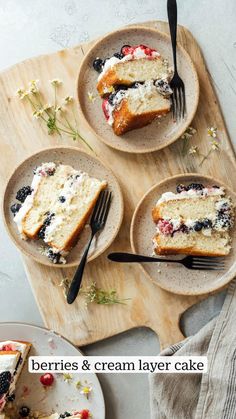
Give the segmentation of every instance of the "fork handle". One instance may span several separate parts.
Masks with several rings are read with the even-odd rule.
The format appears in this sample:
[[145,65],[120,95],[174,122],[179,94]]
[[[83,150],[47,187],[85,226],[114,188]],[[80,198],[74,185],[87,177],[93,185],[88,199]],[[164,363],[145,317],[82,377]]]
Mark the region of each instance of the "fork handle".
[[84,253],[82,257],[79,265],[74,276],[67,294],[67,302],[68,304],[72,304],[75,300],[79,292],[79,291],[82,281],[83,274],[87,259],[88,254],[94,235],[95,234],[91,234],[91,237],[85,249]]
[[171,262],[180,263],[180,261],[178,260],[170,260],[153,257],[146,256],[142,255],[128,253],[120,252],[109,253],[108,258],[109,260],[117,262],[129,263],[146,262]]
[[173,54],[174,68],[175,72],[177,72],[177,62],[176,53],[177,33],[177,4],[176,0],[167,0],[167,8],[169,25],[171,38]]

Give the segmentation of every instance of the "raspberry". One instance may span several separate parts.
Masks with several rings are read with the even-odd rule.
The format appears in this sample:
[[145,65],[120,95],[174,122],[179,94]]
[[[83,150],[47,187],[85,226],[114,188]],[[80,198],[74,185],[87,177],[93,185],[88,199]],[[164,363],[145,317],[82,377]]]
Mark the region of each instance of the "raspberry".
[[133,49],[130,45],[123,45],[121,49],[121,54],[125,56],[126,55],[130,54]]
[[104,99],[102,103],[102,107],[106,120],[110,119],[109,118],[108,109],[108,98],[107,98],[105,99]]
[[89,410],[85,409],[80,412],[81,418],[82,419],[89,419],[91,416]]
[[53,384],[54,380],[54,378],[52,374],[51,373],[47,373],[45,374],[40,377],[40,381],[42,385],[47,386],[51,386]]
[[162,219],[158,221],[158,225],[157,225],[160,231],[163,235],[167,235],[172,234],[174,229],[173,228],[172,222],[171,224],[168,220],[164,220]]

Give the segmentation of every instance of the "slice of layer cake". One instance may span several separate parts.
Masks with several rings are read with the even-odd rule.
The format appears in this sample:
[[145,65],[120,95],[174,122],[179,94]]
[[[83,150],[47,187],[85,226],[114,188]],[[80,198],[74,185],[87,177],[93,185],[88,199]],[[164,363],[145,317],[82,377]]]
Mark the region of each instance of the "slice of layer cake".
[[101,191],[106,188],[107,182],[91,177],[88,174],[74,169],[70,166],[50,162],[43,164],[35,169],[31,187],[24,187],[17,193],[16,198],[22,202],[22,205],[14,204],[12,207],[15,213],[14,219],[23,238],[37,239],[40,238],[50,247],[44,252],[53,263],[65,263],[64,257],[76,242],[95,205]]
[[143,84],[137,83],[133,87],[126,90],[120,90],[111,94],[108,98],[103,100],[103,110],[108,123],[111,125],[116,135],[121,135],[128,131],[139,128],[149,124],[155,119],[166,115],[170,110],[171,103],[169,98],[171,91],[167,82],[159,81],[155,82],[151,80]]
[[7,401],[10,396],[14,393],[16,384],[21,372],[31,347],[31,343],[27,342],[15,341],[7,340],[9,341],[1,341],[0,344],[0,412],[4,408]]
[[157,227],[157,233],[153,240],[155,252],[160,255],[171,254],[184,254],[210,256],[224,256],[230,253],[231,246],[230,229],[232,228],[234,220],[234,209],[231,199],[226,197],[224,189],[216,186],[210,187],[205,187],[201,184],[190,184],[189,186],[177,185],[177,193],[170,192],[164,193],[158,201],[152,212],[153,219]]
[[13,393],[15,389],[16,377],[16,371],[18,367],[20,361],[21,353],[18,351],[9,351],[5,350],[0,352],[0,412],[3,410],[7,402],[9,396]]
[[147,80],[155,80],[165,78],[167,78],[169,73],[167,61],[161,58],[160,54],[155,50],[142,45],[131,47],[127,46],[122,48],[121,52],[108,59],[105,60],[101,73],[98,78],[97,89],[101,96],[105,96],[110,93],[113,88],[120,85],[129,86],[136,82],[144,82]]

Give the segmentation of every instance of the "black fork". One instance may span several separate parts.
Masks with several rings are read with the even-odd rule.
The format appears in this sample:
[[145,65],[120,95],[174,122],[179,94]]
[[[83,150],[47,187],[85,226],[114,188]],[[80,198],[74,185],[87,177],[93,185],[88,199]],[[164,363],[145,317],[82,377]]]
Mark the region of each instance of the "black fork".
[[82,280],[84,270],[87,259],[88,254],[92,241],[94,237],[105,225],[107,218],[111,202],[112,194],[106,190],[101,192],[98,199],[93,212],[90,223],[91,231],[91,236],[89,241],[86,247],[83,255],[70,286],[67,296],[67,303],[72,304],[78,295]]
[[171,96],[172,106],[173,119],[178,120],[185,117],[186,111],[186,107],[185,88],[183,80],[179,77],[177,66],[176,44],[177,34],[177,4],[176,0],[167,0],[167,7],[169,24],[171,37],[172,47],[173,52],[174,72],[173,78],[170,82],[170,86],[173,92]]
[[182,265],[189,269],[196,270],[224,270],[224,259],[221,257],[187,256],[185,258],[178,260],[169,259],[163,258],[152,257],[141,255],[129,253],[116,252],[108,254],[108,259],[112,261],[124,263],[135,263],[154,262],[177,263]]

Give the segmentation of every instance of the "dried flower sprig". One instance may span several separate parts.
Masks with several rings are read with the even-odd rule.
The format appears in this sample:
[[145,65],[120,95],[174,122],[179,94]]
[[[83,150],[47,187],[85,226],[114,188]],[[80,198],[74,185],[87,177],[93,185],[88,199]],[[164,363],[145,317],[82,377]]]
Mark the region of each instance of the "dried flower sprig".
[[80,294],[85,296],[86,298],[86,302],[87,304],[92,303],[94,303],[102,305],[123,304],[125,304],[125,300],[126,301],[130,299],[119,299],[118,294],[117,296],[117,291],[113,289],[107,291],[97,287],[95,282],[94,282],[84,291],[80,291]]
[[[80,295],[84,295],[86,300],[86,304],[93,303],[95,303],[101,305],[123,304],[125,304],[125,301],[129,300],[129,298],[125,299],[119,299],[117,293],[117,291],[113,289],[108,291],[102,289],[97,287],[95,282],[94,282],[86,288],[86,290],[81,289],[80,294]],[[70,285],[70,281],[68,278],[64,278],[61,282],[59,286],[63,288],[63,292],[66,299]]]
[[184,157],[187,154],[189,146],[189,141],[194,135],[197,132],[196,129],[190,126],[187,129],[181,137],[182,142],[183,140],[182,149],[182,153]]
[[212,152],[221,150],[220,149],[220,141],[217,135],[218,135],[217,133],[218,129],[215,127],[211,127],[207,129],[207,133],[208,135],[211,139],[210,144],[211,146],[209,151],[208,152],[203,158],[199,164],[199,166],[202,166],[203,164],[208,158]]
[[[33,110],[33,117],[42,120],[46,125],[48,130],[48,134],[52,135],[56,133],[60,135],[64,134],[75,140],[80,140],[91,150],[93,150],[89,143],[83,138],[79,132],[74,110],[73,105],[73,97],[68,95],[62,100],[58,101],[58,88],[64,83],[59,79],[56,78],[50,81],[54,94],[54,101],[53,105],[49,103],[43,103],[43,96],[39,88],[39,80],[31,80],[27,89],[23,88],[19,88],[17,91],[17,95],[20,100],[28,100]],[[67,114],[69,105],[73,106],[69,107],[73,114],[74,124],[71,123]]]

